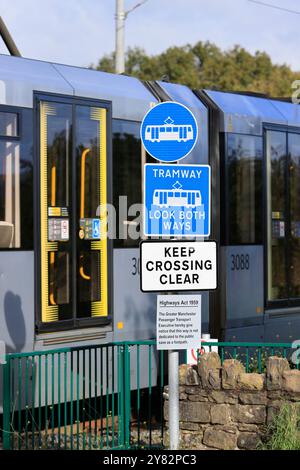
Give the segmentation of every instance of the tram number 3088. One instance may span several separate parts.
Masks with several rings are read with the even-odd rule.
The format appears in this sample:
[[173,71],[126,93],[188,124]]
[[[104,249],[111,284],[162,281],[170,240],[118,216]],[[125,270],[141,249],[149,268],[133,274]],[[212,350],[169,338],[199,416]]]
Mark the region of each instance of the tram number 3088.
[[237,255],[232,254],[231,257],[231,270],[234,271],[238,271],[249,270],[250,268],[250,255],[248,254],[235,254]]

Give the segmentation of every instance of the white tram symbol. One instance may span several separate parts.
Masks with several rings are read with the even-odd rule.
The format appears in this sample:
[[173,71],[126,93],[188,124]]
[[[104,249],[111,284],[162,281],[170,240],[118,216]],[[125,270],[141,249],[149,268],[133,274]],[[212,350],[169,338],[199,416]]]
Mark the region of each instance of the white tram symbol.
[[174,120],[169,117],[164,121],[164,125],[147,125],[145,131],[145,139],[152,142],[171,141],[184,142],[194,139],[194,133],[192,125],[188,124],[179,124],[181,125],[174,124]]
[[[163,189],[155,190],[153,194],[153,205],[160,207],[182,207],[182,206],[191,208],[200,206],[202,204],[201,195],[199,190],[189,190],[181,189],[181,187],[176,187],[176,183],[171,189]],[[177,186],[180,186],[177,182]]]

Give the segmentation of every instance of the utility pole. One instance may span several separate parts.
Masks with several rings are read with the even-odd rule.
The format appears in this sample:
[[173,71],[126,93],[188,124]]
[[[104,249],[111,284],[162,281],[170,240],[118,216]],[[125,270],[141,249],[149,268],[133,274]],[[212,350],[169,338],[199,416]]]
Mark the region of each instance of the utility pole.
[[149,0],[143,0],[135,5],[130,9],[126,11],[124,9],[124,0],[116,0],[116,12],[115,16],[116,26],[115,33],[116,31],[115,62],[115,71],[117,74],[121,74],[125,72],[125,38],[124,40],[125,32],[125,22],[129,14],[136,9],[141,6]]
[[125,61],[124,40],[125,18],[124,4],[124,0],[116,0],[116,40],[115,63],[115,71],[118,75],[124,73],[125,69]]

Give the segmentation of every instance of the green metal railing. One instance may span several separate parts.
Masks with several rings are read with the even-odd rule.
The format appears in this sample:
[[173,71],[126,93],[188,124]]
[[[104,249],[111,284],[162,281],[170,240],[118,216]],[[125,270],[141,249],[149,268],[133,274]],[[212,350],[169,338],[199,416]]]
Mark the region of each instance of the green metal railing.
[[[164,379],[167,369],[164,351],[157,351],[154,339],[145,341],[121,342],[73,348],[66,348],[5,355],[6,363],[2,364],[3,374],[3,449],[123,449],[163,447],[163,395]],[[245,366],[247,372],[264,372],[268,356],[278,356],[287,358],[291,366],[299,368],[299,363],[292,363],[292,354],[297,351],[291,343],[208,342],[202,342],[202,349],[197,350],[199,361],[204,349],[210,351],[217,350],[222,362],[226,359],[232,358],[240,360]]]
[[163,446],[163,405],[164,353],[156,351],[155,341],[120,342],[94,346],[58,349],[6,355],[6,363],[2,365],[3,371],[3,449],[124,449],[159,446]]
[[197,352],[198,360],[201,360],[201,356],[205,350],[212,351],[216,350],[220,357],[222,364],[225,359],[237,359],[243,363],[247,372],[258,372],[260,373],[265,371],[267,359],[271,356],[276,356],[285,358],[289,361],[292,368],[299,368],[299,360],[295,364],[292,360],[292,354],[300,348],[300,345],[295,348],[294,349],[292,343],[258,343],[236,342],[214,342],[206,341],[202,343],[202,349],[198,349]]

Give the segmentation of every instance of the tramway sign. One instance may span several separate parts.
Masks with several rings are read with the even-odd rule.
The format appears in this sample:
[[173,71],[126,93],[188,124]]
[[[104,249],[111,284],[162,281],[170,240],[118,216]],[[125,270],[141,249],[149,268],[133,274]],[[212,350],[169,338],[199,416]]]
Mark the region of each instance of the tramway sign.
[[170,162],[177,161],[186,156],[191,152],[197,142],[198,134],[198,128],[196,119],[192,112],[185,106],[176,102],[167,101],[158,104],[149,110],[142,121],[141,128],[141,140],[147,152],[156,159],[163,162]]
[[217,288],[217,250],[215,241],[200,242],[194,241],[142,241],[140,245],[140,268],[141,290],[144,292],[157,292],[166,291],[171,292],[209,290],[213,290]]
[[210,169],[209,165],[177,165],[155,164],[146,164],[144,174],[144,232],[146,236],[163,236],[167,237],[174,236],[186,237],[197,236],[209,236],[210,232]]

